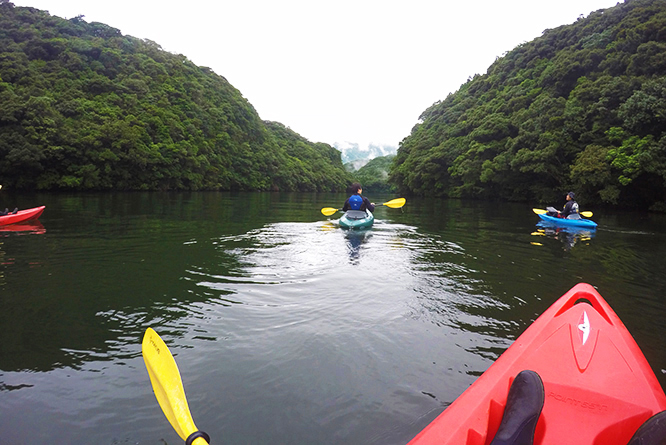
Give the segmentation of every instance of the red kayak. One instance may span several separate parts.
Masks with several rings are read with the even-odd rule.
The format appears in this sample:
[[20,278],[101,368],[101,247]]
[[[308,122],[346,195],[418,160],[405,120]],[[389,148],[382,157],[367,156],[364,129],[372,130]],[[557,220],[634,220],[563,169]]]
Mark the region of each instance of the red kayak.
[[491,442],[500,425],[510,386],[515,376],[522,370],[535,370],[542,379],[545,392],[545,402],[536,427],[534,445],[626,445],[639,427],[651,416],[666,409],[666,396],[640,349],[621,321],[608,304],[591,285],[580,283],[559,299],[545,312],[505,351],[487,371],[440,415],[408,444],[411,445],[441,444],[460,445],[486,445]]
[[4,216],[0,216],[0,226],[14,224],[34,219],[36,219],[41,215],[45,208],[45,206],[41,206],[33,208],[19,211],[15,214],[9,214]]

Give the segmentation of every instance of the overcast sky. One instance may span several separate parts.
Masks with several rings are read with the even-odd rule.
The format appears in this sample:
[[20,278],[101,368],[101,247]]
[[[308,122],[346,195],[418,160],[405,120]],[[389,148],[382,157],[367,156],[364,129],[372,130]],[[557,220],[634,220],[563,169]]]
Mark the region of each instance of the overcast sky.
[[471,75],[484,74],[495,59],[520,44],[540,36],[544,30],[575,22],[578,17],[617,5],[617,0],[468,0],[464,1],[436,0],[193,0],[178,2],[159,0],[11,0],[17,6],[31,6],[67,19],[80,15],[88,22],[101,22],[119,29],[123,34],[154,41],[167,51],[182,54],[198,65],[208,67],[225,78],[243,94],[256,109],[262,119],[280,122],[314,142],[340,143],[349,142],[397,145],[411,130],[427,107],[457,90]]

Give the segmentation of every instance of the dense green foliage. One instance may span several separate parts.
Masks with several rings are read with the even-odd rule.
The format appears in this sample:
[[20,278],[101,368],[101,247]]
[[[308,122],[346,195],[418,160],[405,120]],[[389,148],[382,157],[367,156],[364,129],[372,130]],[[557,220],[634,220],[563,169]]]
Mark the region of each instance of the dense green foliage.
[[275,190],[298,190],[325,191],[344,190],[350,180],[341,163],[340,153],[326,144],[313,144],[279,124],[262,122],[255,110],[231,84],[208,68],[196,66],[183,56],[166,52],[153,42],[122,35],[118,30],[100,23],[86,23],[81,17],[65,20],[32,8],[18,8],[6,0],[0,0],[0,175],[3,185],[21,189],[167,190],[172,189]]
[[375,158],[371,160],[357,171],[352,174],[354,181],[363,185],[364,193],[394,192],[397,188],[388,182],[389,170],[396,155],[389,155]]
[[330,145],[323,143],[312,143],[280,123],[265,121],[265,125],[276,137],[277,145],[286,152],[286,157],[280,167],[280,171],[276,172],[276,176],[283,185],[289,190],[312,191],[326,190],[331,184],[335,184],[335,191],[343,191],[351,180],[349,175],[344,168],[341,161],[341,153]]
[[436,103],[425,111],[410,135],[402,142],[389,178],[404,192],[456,197],[498,198],[507,200],[547,202],[562,198],[568,190],[575,190],[583,203],[599,202],[629,206],[663,208],[666,195],[666,4],[663,0],[628,0],[612,8],[594,12],[573,24],[546,31],[534,41],[520,45],[495,62],[484,75],[477,75],[443,101]]

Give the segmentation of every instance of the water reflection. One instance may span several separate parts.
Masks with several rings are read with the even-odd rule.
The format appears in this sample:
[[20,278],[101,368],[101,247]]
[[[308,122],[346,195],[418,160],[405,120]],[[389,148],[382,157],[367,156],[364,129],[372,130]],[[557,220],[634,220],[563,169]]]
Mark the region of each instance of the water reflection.
[[3,226],[0,226],[0,236],[9,236],[13,234],[42,234],[46,233],[46,230],[42,224],[42,223],[37,220],[34,220],[21,223]]
[[[176,355],[198,425],[229,443],[405,443],[452,401],[553,301],[578,281],[597,285],[629,328],[664,382],[666,364],[664,338],[653,334],[664,330],[666,284],[660,261],[666,249],[664,217],[646,216],[646,222],[606,220],[599,234],[542,228],[533,237],[534,215],[522,205],[413,198],[404,213],[379,209],[375,227],[363,232],[346,232],[330,221],[322,221],[318,209],[345,197],[325,194],[138,193],[134,194],[41,195],[33,199],[52,208],[44,218],[46,236],[0,236],[0,299],[0,428],[6,443],[76,443],[83,437],[97,444],[178,442],[157,405],[140,354],[140,341],[147,325],[156,329]],[[19,427],[26,424],[42,428],[44,441],[34,440],[36,431]],[[551,244],[551,249],[531,249],[530,240]],[[560,242],[574,253],[563,253]],[[579,248],[595,236],[589,248]]]
[[[567,251],[571,250],[577,243],[589,244],[589,241],[596,235],[596,230],[591,230],[583,228],[569,227],[559,227],[544,221],[541,221],[536,225],[538,230],[532,233],[533,236],[543,236],[559,240],[563,245],[564,250]],[[532,244],[541,244],[535,242]]]
[[362,245],[366,243],[372,235],[371,233],[372,229],[366,229],[362,230],[349,230],[345,231],[345,238],[349,252],[350,263],[354,264],[358,264],[360,258]]

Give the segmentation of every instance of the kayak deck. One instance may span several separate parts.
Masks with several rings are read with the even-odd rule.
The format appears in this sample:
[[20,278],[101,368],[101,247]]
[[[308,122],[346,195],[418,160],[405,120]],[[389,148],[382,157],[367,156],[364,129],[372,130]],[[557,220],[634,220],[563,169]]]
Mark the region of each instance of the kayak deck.
[[42,206],[18,211],[16,214],[11,214],[0,216],[0,226],[14,224],[38,218],[43,212],[46,206]]
[[344,213],[339,221],[340,227],[349,229],[366,228],[372,226],[374,222],[374,216],[371,212],[367,211],[355,210],[350,210]]
[[491,442],[500,425],[509,389],[514,377],[522,370],[529,369],[537,372],[543,381],[545,392],[545,403],[536,428],[534,445],[576,444],[581,445],[625,445],[642,423],[655,414],[666,409],[666,396],[641,351],[616,314],[591,285],[581,283],[570,290],[541,315],[497,360],[488,370],[438,417],[411,441],[408,445],[441,444],[487,445]]

